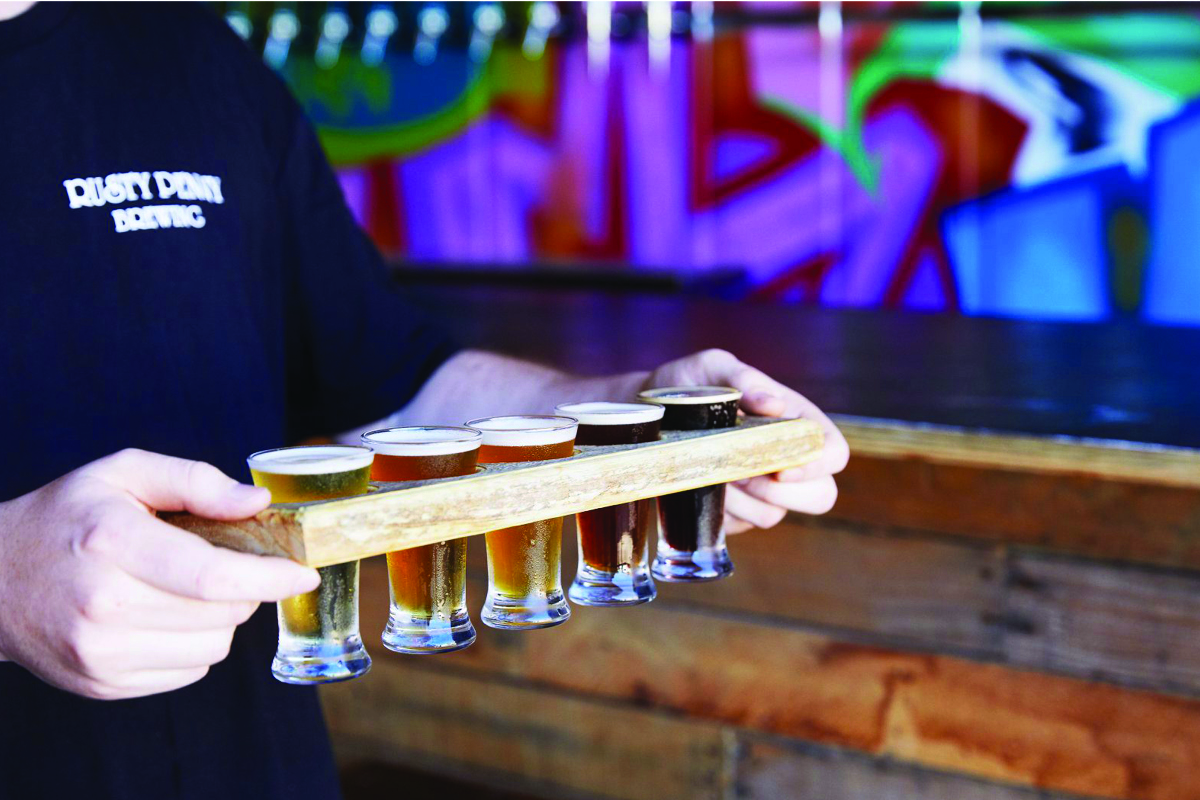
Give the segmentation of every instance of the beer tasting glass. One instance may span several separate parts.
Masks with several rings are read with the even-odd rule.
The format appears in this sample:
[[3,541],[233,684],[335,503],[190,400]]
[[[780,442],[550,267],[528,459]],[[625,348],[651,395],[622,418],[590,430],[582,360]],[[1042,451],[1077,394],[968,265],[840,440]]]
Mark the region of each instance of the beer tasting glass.
[[[571,601],[585,606],[630,606],[654,600],[656,592],[648,567],[648,546],[654,523],[651,499],[643,499],[576,514],[579,546],[579,561],[577,574],[567,593]],[[656,404],[629,402],[580,402],[557,405],[556,412],[579,420],[576,445],[627,445],[658,440],[664,407]]]
[[[366,673],[372,663],[361,641],[358,614],[359,562],[353,561],[317,568],[322,582],[314,591],[284,599],[278,603],[279,638],[277,652],[272,664],[272,673],[280,681],[291,684],[309,684],[346,680]],[[269,488],[274,503],[303,502],[367,494],[373,453],[368,447],[345,445],[315,445],[272,449],[254,453],[247,460],[255,485]]]
[[[563,521],[562,517],[493,531],[486,534],[489,587],[481,618],[490,627],[502,629],[532,629],[548,627],[565,622],[571,614],[561,587],[561,533]],[[483,432],[478,461],[482,464],[542,461],[569,457],[573,454],[577,423],[575,419],[561,416],[522,415],[481,418],[466,424]]]
[[[725,485],[720,484],[658,497],[659,538],[656,558],[651,570],[654,577],[669,582],[705,581],[723,578],[732,573],[733,567],[725,542],[724,517]],[[737,425],[737,407],[743,393],[730,387],[692,386],[654,389],[641,392],[639,398],[664,405],[664,414],[661,425],[663,431],[685,431],[727,428]]]
[[[396,652],[419,654],[450,652],[467,647],[475,641],[476,635],[466,607],[466,572],[467,538],[460,538],[387,553],[390,594],[389,619],[382,638],[384,646]],[[439,426],[413,426],[372,431],[361,435],[361,441],[376,452],[370,473],[373,481],[410,481],[452,477],[474,474],[481,438],[479,431],[463,427]]]

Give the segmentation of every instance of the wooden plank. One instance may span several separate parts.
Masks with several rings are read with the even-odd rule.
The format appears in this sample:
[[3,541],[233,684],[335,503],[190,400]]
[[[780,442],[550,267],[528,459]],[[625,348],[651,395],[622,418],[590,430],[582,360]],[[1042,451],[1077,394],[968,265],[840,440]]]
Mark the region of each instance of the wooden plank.
[[[1200,778],[1191,767],[1200,757],[1200,701],[1152,693],[933,654],[920,654],[838,640],[828,635],[747,617],[715,615],[658,603],[625,610],[574,608],[569,623],[552,629],[520,633],[498,632],[479,625],[479,642],[462,652],[430,658],[401,656],[372,647],[377,667],[408,660],[414,669],[469,671],[544,688],[550,693],[604,699],[811,742],[886,756],[914,765],[1037,788],[1110,798],[1181,800],[1200,797]],[[375,560],[364,568],[362,609],[367,642],[375,642],[386,614],[386,577]],[[482,599],[476,585],[471,602],[474,609]],[[370,684],[373,674],[356,683]]]
[[282,556],[303,563],[307,563],[304,536],[298,516],[298,509],[285,504],[271,506],[253,517],[243,520],[223,521],[213,520],[181,512],[161,512],[157,515],[163,520],[195,534],[218,546],[258,555]]
[[861,456],[895,459],[916,458],[930,462],[1033,472],[1065,473],[1196,489],[1200,487],[1200,450],[1120,441],[1054,436],[1033,436],[844,416],[836,416],[835,421],[849,443],[851,452]]
[[[662,441],[628,446],[579,448],[576,457],[549,462],[489,466],[485,471],[467,477],[399,484],[380,484],[383,490],[355,498],[272,507],[270,515],[235,523],[220,523],[183,514],[163,514],[164,519],[227,546],[246,538],[246,550],[297,557],[310,566],[321,566],[574,513],[613,504],[764,474],[807,463],[818,457],[824,440],[820,428],[811,421],[747,418],[729,430],[664,433]],[[261,534],[270,527],[272,538]]]
[[[658,582],[659,602],[788,619],[802,623],[850,629],[895,642],[914,642],[925,648],[951,649],[998,658],[1002,657],[999,621],[1004,611],[1005,553],[1003,547],[932,536],[890,534],[886,529],[868,528],[836,520],[790,515],[774,529],[729,538],[729,546],[736,570],[734,579],[716,582],[703,588]],[[575,563],[566,559],[564,566],[568,573]]]
[[973,779],[965,776],[910,766],[887,759],[879,759],[848,751],[751,734],[740,734],[739,738],[739,757],[736,773],[735,795],[744,800],[778,800],[782,798],[810,798],[816,800],[1065,800],[1079,796]]
[[1039,669],[1071,673],[1192,694],[1200,693],[1200,577],[1153,570],[1095,564],[1021,553],[1014,555],[1006,605],[1010,628],[1005,635],[1004,649],[1011,662]]
[[478,779],[481,769],[500,782],[554,798],[595,797],[647,800],[674,798],[725,800],[732,777],[732,738],[720,726],[587,699],[556,696],[534,689],[419,667],[413,656],[410,660],[381,659],[365,679],[321,687],[321,700],[339,760],[370,758]]
[[[658,603],[744,614],[854,631],[876,642],[961,655],[1166,692],[1200,695],[1200,576],[1154,568],[1089,561],[918,534],[900,535],[836,520],[792,516],[770,532],[733,537],[729,540],[737,577],[703,588],[660,583]],[[569,573],[573,561],[567,555],[563,568]]]
[[1053,474],[938,463],[915,459],[875,458],[856,454],[838,479],[839,499],[829,517],[876,525],[932,532],[1050,549],[1104,559],[1200,570],[1200,493],[1194,489],[1121,481],[1076,474]]

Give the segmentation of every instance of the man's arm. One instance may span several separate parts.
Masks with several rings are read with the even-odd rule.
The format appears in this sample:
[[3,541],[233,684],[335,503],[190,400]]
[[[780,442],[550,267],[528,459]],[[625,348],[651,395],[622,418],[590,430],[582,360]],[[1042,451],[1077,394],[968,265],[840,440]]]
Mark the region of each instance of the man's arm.
[[[664,364],[652,371],[594,377],[576,376],[553,368],[494,353],[468,349],[452,357],[433,374],[409,404],[395,414],[368,427],[400,425],[458,424],[475,417],[503,414],[551,412],[557,403],[582,400],[628,400],[645,388],[674,385],[728,385],[743,390],[742,408],[748,413],[770,416],[810,418],[820,424],[826,435],[825,451],[819,460],[799,469],[738,482],[726,492],[727,528],[732,533],[778,524],[788,510],[817,514],[830,510],[837,495],[833,476],[845,467],[849,453],[844,437],[822,411],[804,397],[723,350],[707,350]],[[354,443],[363,428],[343,434],[340,439]]]

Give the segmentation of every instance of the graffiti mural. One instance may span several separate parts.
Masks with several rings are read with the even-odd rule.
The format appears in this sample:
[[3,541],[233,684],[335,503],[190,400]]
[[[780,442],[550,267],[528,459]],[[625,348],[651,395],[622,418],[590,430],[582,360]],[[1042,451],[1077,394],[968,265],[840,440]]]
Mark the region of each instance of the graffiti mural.
[[[1200,303],[1156,300],[1199,282],[1187,258],[1163,258],[1190,230],[1167,217],[1196,218],[1200,196],[1175,185],[1195,183],[1197,166],[1170,142],[1196,139],[1189,100],[1200,94],[1200,15],[1178,9],[1104,14],[1102,8],[1042,18],[970,14],[826,19],[824,6],[820,20],[756,23],[751,13],[707,36],[675,35],[657,55],[637,31],[607,42],[600,62],[587,34],[551,38],[533,58],[518,36],[497,40],[482,61],[466,47],[442,47],[431,60],[399,47],[372,63],[352,53],[331,65],[300,54],[277,66],[316,124],[358,220],[386,252],[425,266],[474,264],[522,267],[539,262],[700,273],[734,266],[746,272],[749,295],[778,301],[1093,320],[1121,314],[1192,324],[1200,322]],[[559,3],[565,16],[581,11]]]

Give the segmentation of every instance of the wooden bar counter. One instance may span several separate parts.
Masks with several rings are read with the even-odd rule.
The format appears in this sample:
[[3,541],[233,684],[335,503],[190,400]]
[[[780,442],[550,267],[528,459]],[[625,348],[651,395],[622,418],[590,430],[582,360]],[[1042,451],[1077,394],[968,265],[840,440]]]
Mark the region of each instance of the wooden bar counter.
[[[588,374],[643,367],[704,347],[726,347],[835,412],[853,450],[834,511],[822,519],[791,515],[776,529],[731,538],[735,575],[722,582],[692,586],[660,583],[656,602],[632,609],[572,608],[572,619],[556,629],[504,634],[477,624],[486,580],[482,541],[472,542],[470,601],[480,640],[461,653],[434,657],[396,656],[377,644],[387,613],[386,574],[381,560],[365,561],[361,602],[364,635],[376,664],[367,678],[321,690],[333,739],[342,765],[381,762],[552,798],[759,798],[978,800],[1085,797],[1184,800],[1200,795],[1200,529],[1200,381],[1194,363],[1200,331],[1118,325],[1070,325],[723,303],[669,297],[424,288],[422,304],[445,317],[467,343],[531,357]],[[575,573],[573,531],[567,529],[563,584]]]

